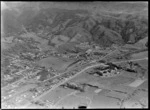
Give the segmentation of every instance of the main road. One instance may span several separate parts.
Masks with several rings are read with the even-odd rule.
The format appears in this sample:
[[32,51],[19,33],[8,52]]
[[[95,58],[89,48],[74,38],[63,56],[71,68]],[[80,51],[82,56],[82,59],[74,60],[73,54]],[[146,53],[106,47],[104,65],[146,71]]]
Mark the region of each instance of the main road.
[[[100,64],[96,64],[85,68],[81,71],[77,73],[73,76],[72,77],[65,80],[59,83],[53,87],[51,87],[53,88],[49,90],[44,93],[38,97],[33,100],[35,101],[39,99],[48,93],[55,89],[59,86],[74,78],[78,75],[85,71],[85,70],[98,66],[103,65],[101,62]],[[143,60],[147,60],[148,58],[147,57],[142,59],[138,59],[128,60],[129,61],[136,61]],[[112,62],[114,63],[118,63],[125,62],[127,61],[122,61],[118,62]],[[105,55],[103,58],[106,57]]]
[[[81,73],[88,69],[98,66],[103,65],[101,62],[100,64],[96,64],[91,66],[89,66],[85,68],[81,71],[77,73],[73,76],[61,82],[54,86],[49,90],[45,92],[41,95],[33,99],[33,101],[35,101],[39,99],[50,92],[55,89],[61,85],[74,78]],[[119,49],[118,47],[117,49],[116,49],[105,56],[100,59],[101,60],[108,56],[109,55],[110,55]],[[23,106],[26,107],[30,105],[31,104],[29,101],[28,103]],[[62,75],[61,73],[60,77]],[[65,74],[65,73],[64,72],[64,74]],[[57,75],[57,77],[58,77],[58,76]]]
[[[77,73],[73,76],[72,77],[65,80],[52,87],[51,89],[45,92],[41,95],[38,97],[32,100],[35,101],[39,99],[50,92],[55,89],[61,85],[74,78],[81,73],[88,69],[98,66],[102,65],[104,64],[96,64],[85,68],[81,71]],[[29,104],[30,106],[30,102],[26,104],[25,106],[26,108]]]

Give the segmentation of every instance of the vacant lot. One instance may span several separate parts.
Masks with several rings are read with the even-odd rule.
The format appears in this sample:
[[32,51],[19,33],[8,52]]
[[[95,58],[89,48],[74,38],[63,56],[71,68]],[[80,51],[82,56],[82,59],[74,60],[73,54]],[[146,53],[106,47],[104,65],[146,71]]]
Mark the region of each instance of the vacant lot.
[[61,108],[63,107],[66,108],[78,108],[78,106],[82,105],[84,105],[82,104],[87,105],[88,101],[86,98],[78,97],[74,95],[71,95],[69,96],[63,100],[59,102],[57,106]]
[[43,100],[48,100],[50,102],[54,104],[62,98],[71,93],[75,91],[71,89],[66,89],[59,87],[55,89],[56,90],[51,91],[40,99],[42,100],[45,101]]
[[145,52],[136,53],[131,55],[132,59],[139,59],[143,58],[148,57],[148,51],[143,51]]
[[38,64],[47,68],[52,67],[57,70],[60,71],[66,70],[65,69],[68,65],[72,63],[73,62],[69,60],[67,61],[56,57],[50,56],[52,57],[45,58],[37,62]]

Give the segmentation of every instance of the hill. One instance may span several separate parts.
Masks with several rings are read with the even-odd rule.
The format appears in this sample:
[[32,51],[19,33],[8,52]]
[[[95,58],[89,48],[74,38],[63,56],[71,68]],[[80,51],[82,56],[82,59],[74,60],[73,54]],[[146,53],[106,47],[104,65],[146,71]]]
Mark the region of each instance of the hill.
[[[44,4],[40,4],[39,3],[38,8],[26,6],[15,7],[15,10],[10,10],[6,9],[2,11],[4,20],[3,26],[4,25],[5,34],[18,33],[28,31],[37,33],[42,30],[44,36],[45,32],[47,37],[50,33],[54,38],[57,35],[64,35],[70,38],[70,41],[74,40],[76,42],[94,42],[99,45],[102,46],[110,46],[113,44],[121,45],[128,44],[133,44],[144,38],[148,35],[148,20],[146,15],[140,14],[146,11],[146,5],[141,4],[138,4],[140,9],[144,8],[143,9],[143,10],[139,12],[134,12],[136,11],[131,9],[131,6],[134,6],[134,4],[130,5],[132,4],[125,3],[125,5],[128,5],[129,9],[124,12],[121,12],[123,10],[120,5],[124,6],[122,5],[124,4],[112,4],[116,6],[117,6],[120,11],[120,12],[116,12],[112,10],[112,12],[105,9],[101,10],[97,6],[94,8],[94,16],[92,11],[90,10],[85,9],[83,5],[83,9],[69,9],[63,8],[65,9],[59,8],[54,7],[50,8],[45,4],[46,7],[41,7],[45,5]],[[103,4],[106,5],[108,8],[112,7],[108,4],[107,6],[104,2]],[[17,8],[21,10],[20,12],[16,11],[16,7]],[[132,13],[128,12],[130,8]]]

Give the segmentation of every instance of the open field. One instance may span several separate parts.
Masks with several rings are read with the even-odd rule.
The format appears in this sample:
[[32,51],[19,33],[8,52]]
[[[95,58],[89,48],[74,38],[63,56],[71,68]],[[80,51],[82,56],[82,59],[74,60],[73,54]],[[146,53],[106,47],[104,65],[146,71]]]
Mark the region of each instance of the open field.
[[65,70],[67,66],[71,64],[73,62],[68,60],[67,62],[62,59],[56,57],[50,56],[52,57],[45,58],[41,60],[38,62],[36,63],[47,68],[52,67],[56,70],[61,71]]
[[71,3],[67,2],[31,2],[2,2],[3,7],[1,17],[2,15],[2,30],[1,35],[2,59],[1,84],[2,108],[5,109],[25,108],[44,109],[53,109],[62,108],[69,109],[82,107],[91,108],[105,108],[148,108],[148,69],[148,21],[148,2],[79,2],[75,2]]
[[50,92],[41,98],[39,99],[42,100],[47,100],[52,103],[54,104],[58,101],[63,97],[73,92],[74,92],[74,90],[68,89],[64,89],[60,87],[59,87],[54,90]]
[[138,59],[146,57],[148,57],[148,51],[143,52],[137,53],[131,55],[132,59]]
[[86,98],[78,97],[74,95],[71,95],[67,97],[63,100],[61,101],[57,104],[58,109],[59,108],[63,108],[61,107],[67,108],[71,108],[69,109],[74,108],[78,108],[78,106],[83,105],[88,105],[88,101],[89,102]]
[[[142,87],[143,84],[145,85],[147,81],[143,80],[144,81],[138,81],[138,79],[136,79],[135,75],[129,72],[122,71],[122,74],[119,75],[114,77],[108,78],[102,78],[90,75],[85,72],[89,70],[86,70],[81,74],[77,76],[69,81],[67,82],[73,82],[79,84],[84,84],[82,83],[89,84],[103,89],[100,92],[96,93],[97,88],[93,87],[86,87],[85,92],[77,92],[75,95],[86,99],[91,101],[89,106],[86,107],[97,108],[106,108],[106,107],[105,103],[108,102],[111,104],[108,104],[107,108],[119,108],[120,106],[120,100],[128,96],[127,95],[127,94],[131,94],[136,88],[141,87]],[[66,94],[64,97],[60,98],[60,103],[57,99],[58,107],[68,107],[73,103],[70,101],[74,100],[71,98],[75,96],[74,95],[72,96]],[[143,66],[147,66],[147,64],[144,59],[139,61],[135,61],[137,62],[141,65]],[[77,103],[74,105],[70,106],[70,108],[74,106],[75,107],[77,107],[78,103]],[[53,98],[51,99],[55,99],[54,96],[56,97],[56,96],[60,95],[55,92],[57,95],[53,95]],[[81,99],[75,98],[73,99],[78,100],[79,103]],[[56,90],[55,88],[54,92]],[[44,96],[47,97],[47,95]],[[102,102],[101,103],[101,104],[98,103]],[[116,92],[119,91],[121,92]],[[44,98],[43,96],[42,99]]]

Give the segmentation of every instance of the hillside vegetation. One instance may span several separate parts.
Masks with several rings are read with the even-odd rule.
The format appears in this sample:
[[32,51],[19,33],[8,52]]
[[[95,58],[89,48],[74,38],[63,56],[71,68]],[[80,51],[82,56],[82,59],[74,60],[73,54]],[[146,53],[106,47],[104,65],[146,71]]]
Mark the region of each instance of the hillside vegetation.
[[[40,4],[38,10],[32,7],[25,8],[21,7],[17,7],[20,12],[13,10],[6,9],[2,12],[4,20],[4,28],[5,34],[8,38],[9,35],[16,34],[26,31],[31,32],[39,32],[39,30],[43,30],[43,36],[46,32],[47,34],[47,38],[49,34],[50,35],[54,36],[51,38],[53,38],[58,35],[64,35],[70,38],[70,42],[74,37],[74,42],[84,42],[86,41],[90,43],[92,42],[96,43],[101,46],[111,46],[112,44],[123,45],[127,43],[132,44],[133,44],[144,38],[148,36],[148,19],[146,15],[147,14],[140,14],[142,13],[146,13],[145,6],[140,5],[139,9],[143,7],[143,11],[138,12],[140,13],[134,12],[136,10],[131,10],[132,14],[126,11],[124,12],[126,13],[121,12],[113,11],[100,10],[101,8],[94,7],[93,10],[95,9],[94,15],[90,10],[86,10],[85,8],[81,9],[71,9],[73,10],[57,8],[52,8],[48,7],[45,3],[46,8],[40,8],[45,4]],[[104,2],[104,6],[105,5],[110,8],[109,2],[107,6]],[[128,4],[130,9],[132,4]],[[123,6],[123,3],[119,5]],[[117,9],[121,11],[121,6],[120,9]],[[126,2],[125,5],[127,5]]]

